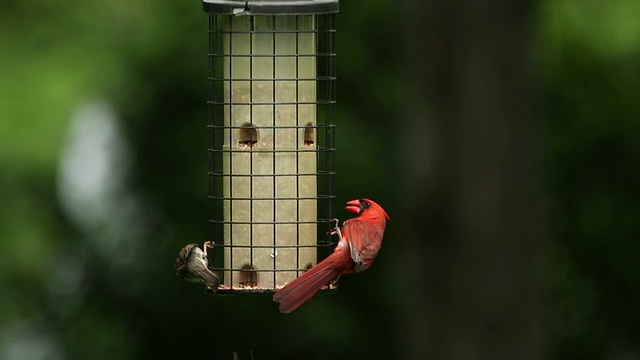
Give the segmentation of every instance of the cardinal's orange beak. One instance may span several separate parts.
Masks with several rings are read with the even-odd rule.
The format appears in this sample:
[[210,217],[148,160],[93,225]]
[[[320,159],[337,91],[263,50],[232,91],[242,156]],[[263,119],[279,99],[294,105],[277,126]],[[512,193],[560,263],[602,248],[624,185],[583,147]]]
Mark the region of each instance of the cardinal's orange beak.
[[356,214],[359,214],[361,210],[360,204],[360,200],[354,200],[347,202],[346,210]]

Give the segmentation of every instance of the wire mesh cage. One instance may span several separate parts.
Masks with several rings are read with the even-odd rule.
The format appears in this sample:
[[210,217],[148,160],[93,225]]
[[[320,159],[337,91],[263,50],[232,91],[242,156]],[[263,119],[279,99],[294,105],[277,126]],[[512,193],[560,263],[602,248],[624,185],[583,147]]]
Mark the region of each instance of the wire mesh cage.
[[338,10],[338,0],[243,1],[205,0],[203,6],[209,17],[209,73],[210,195],[211,212],[210,227],[211,237],[216,243],[212,260],[213,268],[223,276],[217,293],[270,293],[282,287],[330,253],[332,245],[329,233],[333,226],[334,171],[335,39],[334,15]]

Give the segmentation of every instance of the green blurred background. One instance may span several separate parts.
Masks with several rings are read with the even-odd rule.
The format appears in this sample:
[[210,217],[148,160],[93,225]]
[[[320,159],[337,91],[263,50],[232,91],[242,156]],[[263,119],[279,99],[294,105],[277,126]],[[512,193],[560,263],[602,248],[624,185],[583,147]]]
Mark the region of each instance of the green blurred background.
[[[384,205],[391,217],[381,254],[367,273],[342,278],[339,294],[314,299],[291,315],[282,316],[269,298],[222,298],[205,295],[201,288],[180,282],[172,270],[175,256],[184,243],[201,242],[207,237],[207,18],[198,1],[112,1],[22,2],[7,0],[0,5],[0,359],[231,359],[234,350],[241,359],[380,358],[489,359],[514,357],[500,350],[510,338],[484,338],[495,318],[514,317],[505,333],[534,332],[521,359],[640,359],[640,139],[640,2],[629,0],[594,1],[543,0],[516,10],[497,0],[469,10],[471,22],[496,24],[489,34],[504,32],[510,22],[525,22],[523,36],[499,43],[528,50],[522,61],[531,94],[522,97],[531,105],[531,141],[523,143],[533,156],[522,161],[534,165],[517,175],[532,180],[527,190],[535,206],[533,228],[516,230],[535,235],[524,257],[533,277],[513,278],[527,289],[525,305],[510,310],[526,319],[500,314],[501,302],[481,304],[489,315],[470,321],[480,329],[446,320],[479,310],[456,305],[464,292],[455,292],[467,272],[438,273],[438,264],[456,258],[458,251],[406,258],[413,245],[431,241],[411,235],[405,214],[424,218],[426,224],[439,223],[439,209],[421,212],[407,205],[408,197],[438,198],[433,183],[420,187],[421,166],[409,167],[412,146],[430,149],[430,134],[424,133],[424,143],[409,144],[406,135],[421,117],[427,125],[438,100],[417,91],[431,75],[421,76],[422,65],[438,73],[437,52],[416,57],[426,42],[441,41],[441,48],[453,53],[470,45],[438,33],[449,24],[453,34],[466,34],[458,9],[430,4],[447,14],[433,33],[418,33],[410,24],[430,23],[419,9],[389,1],[343,2],[337,18],[338,84],[337,127],[337,203],[366,195]],[[405,262],[418,258],[432,271],[409,275]],[[455,64],[438,79],[444,90],[457,83]],[[447,307],[435,307],[429,283],[449,284],[438,291]],[[520,288],[498,284],[494,299],[509,299]],[[428,334],[411,325],[411,317],[426,314]],[[469,337],[437,342],[438,334],[456,334],[456,326]],[[491,254],[517,259],[520,254],[499,246]],[[481,342],[498,349],[492,353],[470,344]],[[480,80],[472,84],[489,93],[494,88]],[[516,197],[505,188],[495,193]]]

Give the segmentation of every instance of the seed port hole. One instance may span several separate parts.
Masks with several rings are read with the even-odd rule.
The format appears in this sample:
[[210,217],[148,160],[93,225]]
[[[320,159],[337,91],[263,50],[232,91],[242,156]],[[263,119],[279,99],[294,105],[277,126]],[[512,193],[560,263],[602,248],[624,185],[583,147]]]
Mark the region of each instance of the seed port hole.
[[239,147],[247,147],[252,148],[258,145],[258,131],[253,124],[247,122],[247,123],[242,124],[239,130],[238,143]]
[[305,126],[304,133],[304,145],[307,146],[313,146],[315,143],[315,127],[313,123],[312,122],[308,122]]
[[304,266],[304,272],[306,272],[310,270],[313,266],[313,264],[311,263],[306,263],[308,264]]
[[245,264],[240,268],[239,281],[239,286],[248,288],[257,287],[258,285],[258,274],[255,267],[249,264]]

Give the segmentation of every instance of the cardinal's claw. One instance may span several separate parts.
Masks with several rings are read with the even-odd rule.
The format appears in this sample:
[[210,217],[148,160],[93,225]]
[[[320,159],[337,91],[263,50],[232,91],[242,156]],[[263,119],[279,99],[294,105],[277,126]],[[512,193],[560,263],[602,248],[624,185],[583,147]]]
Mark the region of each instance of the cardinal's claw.
[[331,220],[332,222],[335,221],[335,224],[327,234],[331,234],[332,235],[336,233],[336,228],[338,228],[339,220],[336,218],[335,218]]
[[336,218],[335,218],[331,220],[336,222],[330,233],[332,235],[334,235],[337,234],[341,240],[342,238],[342,234],[339,225],[339,220]]

